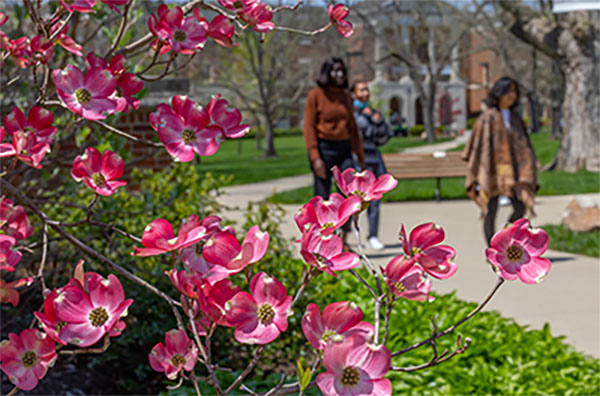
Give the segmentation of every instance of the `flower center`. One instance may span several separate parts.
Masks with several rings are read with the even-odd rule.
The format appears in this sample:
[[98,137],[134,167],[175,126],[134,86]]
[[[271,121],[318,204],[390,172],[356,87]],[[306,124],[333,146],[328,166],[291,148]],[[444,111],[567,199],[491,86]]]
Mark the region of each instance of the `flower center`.
[[171,362],[173,366],[178,367],[179,365],[183,365],[187,362],[186,361],[185,357],[180,354],[176,354],[171,358]]
[[23,354],[22,358],[22,362],[25,368],[27,368],[31,367],[36,364],[37,360],[37,354],[31,351],[27,351]]
[[327,222],[323,224],[321,228],[323,230],[333,227],[335,224],[332,222]]
[[506,252],[506,256],[509,261],[519,261],[522,259],[523,255],[523,250],[517,245],[512,245],[507,248]]
[[322,338],[325,343],[327,343],[329,339],[330,338],[336,335],[337,335],[336,331],[332,330],[328,330],[324,332]]
[[57,323],[56,328],[57,332],[60,332],[68,323],[66,321],[62,321],[62,320]]
[[98,327],[104,324],[109,319],[109,315],[104,307],[98,307],[91,311],[89,315],[89,319],[91,323],[94,327]]
[[361,196],[360,197],[364,198],[366,197],[366,193],[362,191],[358,190],[356,190],[351,193],[351,195]]
[[174,40],[178,42],[182,42],[185,41],[187,36],[185,32],[181,31],[176,31],[173,36]]
[[402,293],[406,291],[406,287],[405,286],[402,282],[403,281],[399,281],[395,283],[395,286],[398,292],[398,293]]
[[411,255],[414,256],[418,254],[423,253],[423,250],[417,247],[413,247],[411,251]]
[[204,243],[200,242],[199,242],[195,244],[195,251],[196,255],[201,256],[202,256]]
[[345,367],[342,371],[342,376],[341,381],[343,385],[350,386],[355,386],[359,381],[359,374],[357,369],[351,366],[347,366],[349,367]]
[[76,100],[77,99],[80,104],[88,104],[91,100],[92,95],[89,91],[83,88],[80,88],[75,91]]
[[261,324],[266,325],[270,324],[272,322],[275,315],[275,311],[274,310],[270,304],[264,303],[266,304],[262,304],[258,307],[257,314],[258,318],[261,323]]
[[99,187],[104,187],[106,184],[106,180],[104,176],[102,174],[98,173],[93,173],[95,174],[92,174],[91,178],[95,185]]
[[23,129],[25,133],[31,133],[35,135],[36,132],[34,128],[30,126],[27,126]]
[[182,133],[182,138],[185,144],[189,144],[193,143],[196,139],[196,134],[193,130],[189,129],[185,129]]

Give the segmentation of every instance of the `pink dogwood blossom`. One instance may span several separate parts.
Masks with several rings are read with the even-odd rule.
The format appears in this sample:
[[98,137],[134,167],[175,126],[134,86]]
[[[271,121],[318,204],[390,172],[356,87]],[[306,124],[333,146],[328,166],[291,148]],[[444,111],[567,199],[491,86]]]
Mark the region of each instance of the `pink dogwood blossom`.
[[94,147],[88,147],[82,155],[77,156],[74,160],[71,175],[78,182],[82,181],[87,186],[93,190],[98,194],[104,196],[109,196],[116,192],[117,188],[124,186],[126,181],[116,180],[122,176],[124,169],[124,164],[122,158],[114,152],[107,150],[102,154]]
[[409,300],[420,301],[431,301],[435,298],[427,295],[431,289],[432,285],[431,280],[424,277],[424,269],[412,259],[404,255],[398,255],[389,262],[385,269],[385,273],[387,276],[387,282],[388,286],[395,295]]
[[194,158],[194,154],[209,156],[215,153],[220,145],[221,128],[209,125],[210,119],[208,111],[186,96],[177,96],[172,97],[172,107],[162,103],[158,106],[156,111],[150,114],[149,119],[151,125],[157,132],[160,140],[165,146],[168,152],[176,161],[189,162]]
[[15,132],[12,137],[12,143],[4,143],[0,144],[0,158],[5,158],[15,156],[24,163],[38,169],[43,168],[40,164],[47,153],[50,152],[50,145],[44,142],[40,142],[35,134],[24,132]]
[[361,197],[366,202],[374,201],[381,199],[383,194],[395,188],[397,184],[397,180],[388,174],[381,175],[377,179],[369,169],[359,172],[356,171],[352,168],[348,168],[342,173],[336,165],[333,170],[333,175],[340,190],[347,196],[354,195]]
[[92,8],[96,5],[97,0],[60,0],[60,2],[65,9],[70,13],[75,11],[83,13],[88,13],[93,11]]
[[234,138],[239,138],[245,135],[250,130],[250,126],[247,124],[240,124],[242,120],[241,112],[238,109],[229,107],[228,101],[224,99],[221,99],[220,95],[215,95],[206,106],[212,125],[221,128],[224,137],[231,139]]
[[41,35],[37,35],[31,40],[30,45],[30,49],[31,57],[33,62],[38,62],[42,64],[46,64],[51,58],[54,52],[54,43]]
[[150,364],[155,371],[164,372],[168,379],[173,380],[177,377],[177,375],[181,370],[192,371],[196,363],[198,352],[196,347],[189,338],[184,330],[174,329],[165,334],[165,343],[159,343],[154,346],[148,357]]
[[106,69],[116,78],[116,90],[111,98],[117,101],[117,111],[122,111],[126,113],[132,110],[139,108],[140,102],[134,95],[138,93],[143,87],[143,81],[133,73],[127,73],[123,64],[124,56],[120,54],[112,57],[108,65],[105,59],[98,56],[93,52],[90,52],[85,58],[90,68],[99,68]]
[[33,283],[33,279],[34,278],[30,277],[20,279],[7,283],[0,279],[0,303],[10,302],[13,306],[17,306],[19,301],[19,294],[16,289],[24,286],[28,286]]
[[267,33],[272,31],[275,25],[271,21],[273,17],[273,13],[271,7],[263,2],[257,1],[252,6],[243,8],[243,11],[238,13],[241,19],[247,23],[254,30],[259,33]]
[[452,276],[457,270],[457,265],[452,261],[456,254],[454,249],[447,245],[437,245],[443,241],[445,235],[444,230],[439,226],[431,222],[419,225],[412,230],[408,238],[404,226],[402,226],[400,236],[405,254],[421,265],[426,272],[432,276],[439,279],[446,279]]
[[1,369],[7,374],[9,381],[19,388],[26,391],[34,389],[37,385],[39,380],[45,376],[48,366],[52,364],[57,357],[54,341],[36,329],[26,329],[18,335],[14,333],[9,333],[9,341],[4,341],[0,346]]
[[326,395],[372,395],[383,396],[392,394],[392,386],[390,381],[384,377],[391,367],[391,355],[388,349],[383,345],[375,346],[370,344],[360,333],[337,342],[333,339],[328,342],[324,352],[323,363],[327,371],[318,375],[316,381],[322,393]]
[[23,206],[19,205],[14,205],[13,201],[3,196],[4,197],[0,197],[0,228],[9,235],[17,239],[24,239],[29,237],[33,232],[33,228],[30,223]]
[[323,311],[322,317],[319,307],[316,304],[312,303],[307,306],[306,311],[302,319],[302,328],[304,334],[312,346],[319,350],[323,350],[331,337],[344,337],[349,336],[359,331],[364,332],[366,335],[374,332],[373,326],[367,322],[361,322],[363,314],[360,308],[352,302],[347,301],[329,304]]
[[29,65],[31,56],[31,52],[29,46],[29,39],[25,36],[15,40],[8,40],[8,46],[7,50],[9,51],[11,58],[16,65],[21,68],[25,68]]
[[239,292],[230,300],[226,303],[227,321],[235,327],[234,336],[238,342],[250,344],[268,344],[278,337],[280,333],[287,329],[287,322],[288,310],[291,306],[292,296],[287,296],[286,288],[276,279],[263,272],[259,272],[253,278],[250,285],[251,294],[244,292]]
[[117,335],[121,330],[120,318],[127,314],[127,309],[134,300],[130,299],[125,300],[123,289],[118,279],[110,273],[107,280],[95,273],[85,273],[88,289],[85,291],[85,285],[73,278],[68,284],[59,290],[58,295],[54,301],[54,308],[58,319],[67,323],[59,332],[60,340],[82,347],[86,347],[95,344],[106,334],[110,334],[115,326]]
[[[73,53],[75,55],[79,56],[83,56],[82,50],[82,46],[74,41],[74,39],[68,35],[68,31],[69,27],[68,24],[63,26],[61,22],[59,20],[50,27],[51,32],[51,36],[56,35],[54,39],[54,43],[59,45],[69,52]],[[60,29],[59,33],[55,32]]]
[[523,283],[532,284],[538,283],[546,276],[550,269],[551,263],[548,259],[540,257],[548,247],[549,239],[547,233],[542,229],[537,229],[531,228],[529,220],[525,219],[519,219],[511,225],[497,232],[493,237],[491,241],[490,248],[486,248],[486,257],[494,266],[501,277],[507,280],[513,280],[519,278]]
[[[324,235],[329,235],[333,233],[347,221],[354,214],[360,211],[362,201],[360,197],[352,196],[345,198],[341,194],[332,193],[327,201],[321,196],[314,196],[294,218],[301,231],[314,224],[318,225],[321,233]],[[307,206],[311,206],[314,210],[314,218],[313,211]]]
[[47,335],[55,341],[63,345],[67,345],[67,342],[59,338],[59,333],[68,323],[60,320],[56,314],[56,311],[54,307],[54,303],[59,294],[55,288],[45,298],[43,306],[43,312],[34,311],[34,316],[37,318]]
[[54,121],[54,117],[52,113],[46,109],[35,106],[31,107],[26,118],[20,108],[15,106],[4,118],[4,126],[7,133],[11,136],[19,132],[35,134],[38,142],[51,144],[57,131],[57,128],[53,126]]
[[199,306],[203,313],[213,322],[219,325],[227,326],[231,327],[233,325],[227,320],[226,311],[226,307],[227,301],[231,300],[237,293],[241,292],[241,288],[235,285],[228,279],[223,279],[212,285],[205,283],[202,289],[203,293],[199,297]]
[[354,32],[352,23],[346,20],[345,20],[349,14],[349,8],[343,4],[339,4],[335,5],[329,4],[328,9],[329,16],[331,24],[335,27],[338,32],[344,37],[350,37]]
[[335,234],[323,235],[320,231],[317,225],[313,225],[308,231],[304,233],[301,239],[301,255],[307,263],[330,275],[337,276],[335,272],[350,269],[359,265],[360,261],[357,255],[351,252],[343,252],[343,245],[341,239]]
[[168,221],[161,218],[156,219],[146,227],[143,233],[141,241],[143,248],[135,247],[132,255],[144,257],[156,255],[183,248],[194,244],[203,238],[206,232],[206,228],[200,224],[196,215],[193,215],[183,220],[181,224],[178,236],[175,236],[172,226]]
[[185,54],[192,54],[196,51],[202,49],[207,39],[207,33],[209,29],[208,23],[204,20],[198,20],[195,16],[185,17],[181,7],[176,6],[170,10],[165,4],[158,6],[157,12],[158,18],[152,14],[149,19],[148,26],[151,33],[159,40],[163,42],[163,48],[173,49],[173,51]]
[[[239,45],[239,43],[233,43],[232,38],[235,32],[234,26],[232,22],[226,16],[222,15],[217,15],[210,21],[209,25],[209,29],[207,35],[220,45],[226,47],[234,47]],[[194,8],[194,14],[199,21],[204,18],[200,13],[198,8]]]
[[89,120],[100,120],[105,118],[117,110],[117,101],[111,98],[115,91],[116,87],[116,80],[108,70],[100,68],[90,68],[84,76],[80,69],[73,65],[69,64],[62,70],[54,70],[52,76],[59,97],[70,110]]
[[9,235],[0,234],[0,270],[4,270],[10,272],[14,271],[14,267],[20,260],[22,256],[22,253],[14,249],[16,243],[16,239]]

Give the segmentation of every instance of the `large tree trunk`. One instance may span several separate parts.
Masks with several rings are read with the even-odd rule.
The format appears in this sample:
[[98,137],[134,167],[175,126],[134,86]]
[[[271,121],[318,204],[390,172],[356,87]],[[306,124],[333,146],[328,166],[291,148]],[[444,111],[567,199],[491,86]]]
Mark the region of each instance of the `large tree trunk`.
[[551,130],[550,137],[553,139],[562,139],[563,126],[561,125],[562,113],[562,108],[564,97],[564,80],[561,75],[559,80],[560,70],[556,61],[552,61],[552,72],[557,76],[556,80],[552,83],[552,87],[550,91],[551,119]]
[[573,172],[583,169],[600,172],[600,84],[598,50],[600,35],[600,25],[596,22],[598,11],[585,11],[571,12],[550,17],[519,6],[517,2],[496,0],[496,4],[513,15],[515,21],[510,30],[516,36],[525,42],[534,46],[556,60],[565,80],[565,98],[563,104],[564,129],[559,152],[556,159],[556,169]]
[[598,59],[598,50],[595,45],[598,41],[598,33],[597,28],[589,30],[594,37],[575,37],[572,30],[568,29],[562,31],[558,41],[559,46],[566,55],[560,65],[565,77],[565,98],[563,106],[564,126],[564,133],[557,159],[557,169],[573,172],[582,169],[600,172],[600,83]]

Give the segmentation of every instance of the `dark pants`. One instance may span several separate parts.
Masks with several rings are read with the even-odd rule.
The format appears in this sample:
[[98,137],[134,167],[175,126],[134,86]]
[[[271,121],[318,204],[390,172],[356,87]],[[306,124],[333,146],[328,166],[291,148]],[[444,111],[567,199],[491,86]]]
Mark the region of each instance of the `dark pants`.
[[334,141],[328,140],[318,140],[318,147],[321,159],[324,161],[326,170],[326,178],[324,179],[317,176],[312,168],[312,162],[310,163],[314,178],[314,196],[320,196],[327,200],[330,197],[333,174],[331,170],[336,165],[342,172],[346,169],[350,168],[354,166],[352,155],[351,145],[349,140]]
[[[371,201],[367,211],[369,226],[369,238],[373,236],[378,236],[380,205],[381,199],[376,201]],[[376,162],[370,162],[367,159],[367,167],[377,178],[385,173],[385,168],[381,154],[377,150]]]
[[[337,165],[341,172],[354,166],[354,162],[352,156],[351,144],[349,140],[334,141],[330,140],[319,140],[318,142],[318,147],[321,159],[324,161],[326,170],[326,178],[322,179],[315,174],[310,161],[311,170],[313,171],[314,181],[314,195],[323,197],[325,200],[329,199],[331,192],[332,179],[333,175],[331,169]],[[346,232],[350,231],[350,220],[344,224],[343,229]]]
[[[488,211],[485,217],[484,222],[484,230],[485,236],[489,246],[492,238],[495,233],[495,220],[497,212],[498,206],[498,201],[499,197],[494,197],[489,200],[488,206]],[[524,203],[516,198],[510,198],[513,208],[513,212],[508,221],[512,223],[520,218],[522,218],[525,212],[525,207]]]

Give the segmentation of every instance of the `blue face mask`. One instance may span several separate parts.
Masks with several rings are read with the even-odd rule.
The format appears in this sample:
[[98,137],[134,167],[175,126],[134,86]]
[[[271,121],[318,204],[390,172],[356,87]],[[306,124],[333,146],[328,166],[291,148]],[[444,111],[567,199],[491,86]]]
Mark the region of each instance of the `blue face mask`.
[[368,107],[368,102],[363,102],[359,101],[361,100],[355,99],[353,101],[353,106],[359,110],[362,110]]

